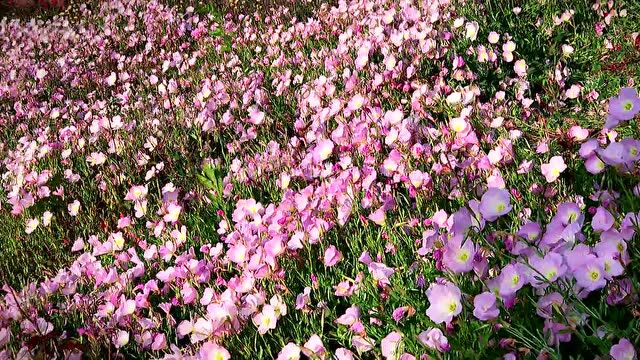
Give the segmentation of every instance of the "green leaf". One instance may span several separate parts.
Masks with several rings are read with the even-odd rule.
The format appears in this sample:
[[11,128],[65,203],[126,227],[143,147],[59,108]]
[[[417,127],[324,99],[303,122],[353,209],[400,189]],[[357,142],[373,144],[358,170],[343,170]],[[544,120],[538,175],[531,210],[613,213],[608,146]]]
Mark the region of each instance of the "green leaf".
[[208,189],[214,189],[215,185],[213,185],[215,184],[205,177],[199,174],[196,174],[196,176],[199,181],[202,185]]

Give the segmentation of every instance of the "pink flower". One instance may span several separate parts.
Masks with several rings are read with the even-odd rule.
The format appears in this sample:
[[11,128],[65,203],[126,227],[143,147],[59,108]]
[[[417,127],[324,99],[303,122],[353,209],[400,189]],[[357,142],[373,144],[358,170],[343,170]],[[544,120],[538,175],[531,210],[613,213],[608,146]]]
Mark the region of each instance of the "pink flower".
[[520,59],[522,60],[517,60],[514,64],[514,70],[519,77],[525,77],[527,73],[528,67],[525,61],[525,60]]
[[303,346],[302,351],[307,357],[312,358],[325,359],[326,355],[327,355],[326,350],[322,342],[322,341],[318,335],[314,334],[309,339]]
[[78,215],[80,208],[80,203],[78,200],[74,200],[72,203],[68,204],[68,211],[70,215],[74,217]]
[[633,345],[628,339],[622,338],[617,344],[612,346],[610,350],[609,355],[615,360],[637,360],[637,355]]
[[334,148],[334,143],[330,140],[326,139],[318,142],[316,146],[313,151],[313,159],[315,163],[320,163],[326,160],[330,157],[332,153]]
[[229,360],[231,357],[230,353],[223,347],[219,346],[219,345],[212,342],[207,342],[203,344],[198,353],[198,360]]
[[562,157],[560,156],[553,156],[547,164],[542,164],[541,169],[542,173],[545,177],[547,182],[550,183],[554,182],[567,167]]
[[39,220],[36,218],[32,218],[34,219],[30,219],[26,222],[26,226],[25,230],[26,234],[31,234],[36,229],[39,224]]
[[177,204],[172,202],[166,208],[166,213],[163,218],[164,221],[170,223],[174,223],[178,221],[178,218],[182,209],[182,207],[181,206]]
[[460,235],[449,240],[445,248],[443,259],[443,263],[447,268],[456,273],[469,272],[473,267],[473,261],[476,251],[476,247],[471,239],[465,239]]
[[354,356],[352,352],[349,350],[345,348],[338,348],[335,352],[335,356],[336,360],[354,360]]
[[324,256],[324,262],[325,266],[329,267],[333,266],[338,263],[342,259],[342,255],[338,249],[335,246],[331,245],[326,250]]
[[452,283],[441,284],[437,283],[433,283],[426,292],[430,305],[426,312],[427,315],[434,323],[439,324],[444,322],[449,323],[453,320],[453,317],[458,315],[462,311],[461,296],[460,290]]
[[418,340],[424,345],[432,349],[436,350],[440,352],[445,352],[449,351],[450,347],[448,340],[441,330],[437,328],[431,328],[427,330],[422,332],[418,336]]
[[288,344],[284,346],[282,350],[278,353],[276,360],[299,360],[300,358],[301,348],[297,345],[295,343],[289,342]]
[[165,349],[167,346],[166,337],[164,334],[160,333],[155,335],[151,348],[153,351],[157,351]]
[[589,130],[583,128],[579,126],[573,126],[569,129],[568,134],[569,138],[570,138],[575,141],[579,142],[585,140],[589,135]]
[[268,304],[263,307],[262,311],[253,317],[253,323],[258,327],[258,331],[260,334],[264,334],[271,329],[275,329],[277,322],[277,315],[275,309],[272,305]]
[[255,125],[259,125],[263,122],[265,117],[265,113],[260,111],[255,106],[250,108],[249,113],[249,117],[248,121],[253,124]]
[[382,356],[388,359],[395,359],[397,356],[398,347],[402,339],[402,335],[398,332],[394,331],[389,334],[381,340],[381,350]]
[[117,78],[117,77],[115,72],[111,72],[111,73],[105,80],[106,84],[109,86],[114,86],[116,82]]
[[352,97],[352,99],[348,102],[348,106],[347,104],[349,110],[354,111],[358,110],[364,105],[365,99],[362,95],[358,94],[357,94]]
[[128,344],[129,340],[129,332],[122,330],[118,330],[115,335],[114,338],[114,345],[116,348],[120,348]]
[[367,352],[371,350],[372,350],[375,345],[375,340],[371,339],[372,338],[365,336],[365,337],[358,335],[356,335],[352,337],[352,344],[356,349],[356,351],[360,354]]
[[577,99],[580,94],[582,88],[581,87],[581,86],[573,84],[570,88],[566,90],[565,95],[568,99]]

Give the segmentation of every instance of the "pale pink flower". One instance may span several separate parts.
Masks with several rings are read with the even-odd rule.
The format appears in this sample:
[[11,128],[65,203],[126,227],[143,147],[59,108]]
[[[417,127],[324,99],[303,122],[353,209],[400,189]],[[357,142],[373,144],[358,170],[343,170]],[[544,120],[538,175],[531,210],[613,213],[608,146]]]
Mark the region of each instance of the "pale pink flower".
[[569,129],[568,134],[568,136],[573,140],[579,142],[584,140],[588,138],[589,134],[589,130],[583,128],[579,126],[573,126]]
[[549,163],[542,164],[541,169],[542,173],[545,177],[548,183],[554,182],[567,167],[562,157],[560,156],[555,156],[550,159]]
[[80,208],[80,203],[78,200],[74,200],[71,204],[70,202],[67,207],[68,209],[69,214],[74,217],[78,215]]
[[342,260],[342,255],[338,249],[335,246],[331,245],[326,249],[324,256],[324,265],[328,267],[334,266],[336,264],[341,260]]

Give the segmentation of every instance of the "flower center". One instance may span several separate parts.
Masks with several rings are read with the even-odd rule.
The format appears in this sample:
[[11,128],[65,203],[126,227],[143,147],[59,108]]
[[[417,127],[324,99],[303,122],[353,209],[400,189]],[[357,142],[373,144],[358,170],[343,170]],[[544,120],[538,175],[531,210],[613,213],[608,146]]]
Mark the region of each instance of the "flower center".
[[504,203],[498,203],[500,204],[496,205],[496,210],[499,212],[501,212],[505,210],[506,206]]
[[454,312],[456,310],[457,306],[458,305],[454,302],[451,302],[448,307],[449,312]]
[[599,279],[600,277],[600,275],[599,271],[595,270],[592,270],[589,275],[589,276],[593,282]]
[[548,271],[546,274],[547,279],[552,279],[557,275],[557,271],[555,269]]
[[458,255],[458,260],[463,263],[467,261],[468,260],[470,256],[469,252],[465,250],[461,250]]
[[519,280],[519,274],[518,276],[517,274],[512,277],[512,283],[514,286],[518,284]]
[[633,109],[633,105],[632,101],[625,101],[622,106],[625,111],[631,111]]
[[261,321],[263,326],[268,326],[270,325],[271,321],[270,317],[266,316],[264,316]]

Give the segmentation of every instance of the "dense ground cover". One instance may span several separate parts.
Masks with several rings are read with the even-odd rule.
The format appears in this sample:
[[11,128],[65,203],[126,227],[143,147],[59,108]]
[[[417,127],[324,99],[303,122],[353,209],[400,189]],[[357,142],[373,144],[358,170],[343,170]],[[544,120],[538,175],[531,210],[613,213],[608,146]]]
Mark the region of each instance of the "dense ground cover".
[[73,5],[62,14],[0,20],[0,283],[0,359],[55,358],[277,359],[562,358],[635,359],[640,336],[639,276],[640,156],[640,103],[636,85],[640,71],[639,5],[632,2],[478,1],[339,1],[332,4],[268,8],[257,6],[246,16],[236,9],[131,0]]

